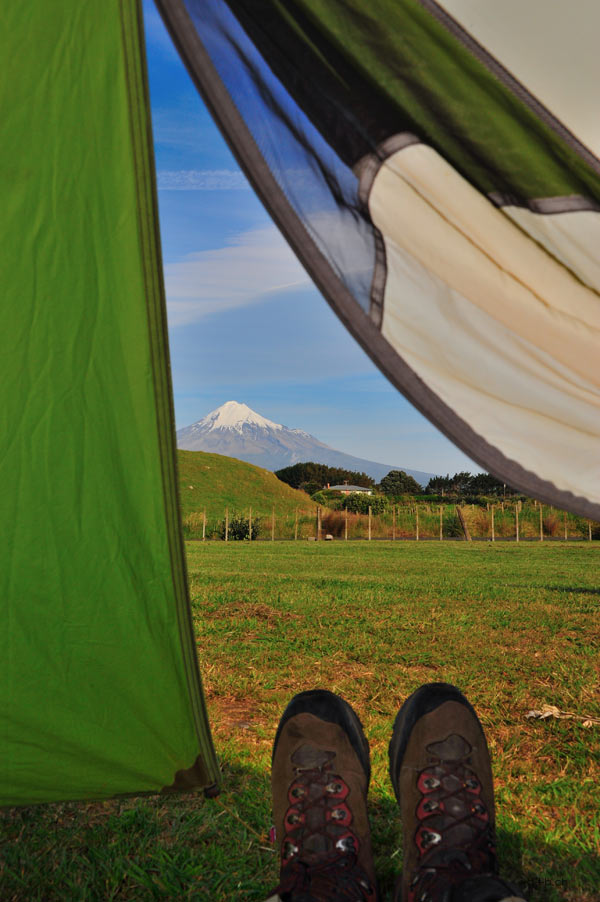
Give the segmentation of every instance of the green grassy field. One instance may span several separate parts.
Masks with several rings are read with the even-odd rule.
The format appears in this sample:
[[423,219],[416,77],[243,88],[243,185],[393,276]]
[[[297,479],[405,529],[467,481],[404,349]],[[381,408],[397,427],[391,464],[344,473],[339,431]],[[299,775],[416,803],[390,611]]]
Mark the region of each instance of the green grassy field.
[[293,693],[317,685],[338,691],[356,708],[370,741],[373,767],[370,808],[382,899],[389,900],[401,861],[399,820],[387,771],[387,747],[392,721],[402,700],[422,682],[446,680],[456,683],[476,706],[489,738],[496,780],[501,872],[525,886],[530,902],[589,902],[600,899],[600,823],[598,799],[600,728],[574,720],[528,721],[527,711],[548,704],[582,715],[599,717],[598,615],[600,596],[597,580],[600,548],[596,543],[495,544],[481,543],[266,543],[189,543],[188,556],[194,620],[209,712],[223,771],[223,792],[215,801],[196,796],[144,798],[83,805],[69,804],[14,810],[2,813],[1,900],[134,899],[262,900],[277,880],[276,855],[266,840],[270,822],[269,769],[271,745],[280,712]]

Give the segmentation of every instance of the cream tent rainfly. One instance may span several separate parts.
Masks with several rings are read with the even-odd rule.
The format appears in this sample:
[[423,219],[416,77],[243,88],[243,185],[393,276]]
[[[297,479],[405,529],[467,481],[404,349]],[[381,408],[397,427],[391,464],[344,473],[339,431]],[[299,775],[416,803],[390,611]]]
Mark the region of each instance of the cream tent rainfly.
[[600,266],[600,119],[594,87],[600,81],[600,62],[594,43],[600,24],[600,7],[592,0],[578,0],[573,5],[465,0],[342,0],[229,0],[225,1],[159,0],[158,4],[182,54],[230,144],[265,203],[331,305],[382,370],[448,436],[495,475],[539,498],[596,517],[600,507],[599,407]]

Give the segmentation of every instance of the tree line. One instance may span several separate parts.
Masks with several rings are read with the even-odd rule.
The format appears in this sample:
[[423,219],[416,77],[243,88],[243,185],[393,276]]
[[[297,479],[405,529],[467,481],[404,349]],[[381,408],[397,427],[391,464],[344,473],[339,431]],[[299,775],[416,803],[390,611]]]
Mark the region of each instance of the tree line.
[[276,471],[275,475],[282,481],[294,488],[302,490],[311,496],[331,485],[341,485],[345,483],[371,489],[389,497],[395,497],[408,494],[416,495],[421,494],[450,495],[460,497],[481,495],[502,496],[508,493],[512,494],[513,490],[495,477],[487,473],[472,474],[466,471],[457,472],[452,476],[436,476],[430,479],[425,488],[403,470],[391,470],[377,485],[375,480],[363,472],[352,471],[313,462],[302,462]]
[[275,475],[282,481],[294,488],[302,490],[311,495],[329,485],[333,485],[347,483],[367,488],[375,486],[375,480],[363,472],[357,472],[313,462],[302,462],[275,471]]
[[461,471],[453,475],[437,476],[429,480],[425,490],[427,494],[470,496],[478,495],[501,496],[507,493],[513,494],[514,490],[495,477],[487,473],[472,474],[466,471]]

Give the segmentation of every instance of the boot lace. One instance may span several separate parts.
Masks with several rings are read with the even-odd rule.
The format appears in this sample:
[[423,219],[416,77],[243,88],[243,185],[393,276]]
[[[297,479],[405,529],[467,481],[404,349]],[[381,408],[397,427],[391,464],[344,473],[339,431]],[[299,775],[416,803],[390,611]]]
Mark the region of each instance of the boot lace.
[[480,874],[492,874],[496,872],[495,840],[488,811],[481,797],[481,784],[475,772],[469,767],[470,759],[468,753],[459,759],[449,760],[431,756],[429,765],[418,773],[417,784],[421,797],[416,810],[417,826],[414,839],[419,851],[419,861],[409,887],[408,902],[447,902],[453,889],[467,878]]
[[353,817],[347,802],[349,787],[340,776],[332,772],[330,764],[312,769],[295,768],[295,778],[288,790],[289,807],[284,820],[285,835],[281,845],[281,866],[280,883],[275,891],[286,902],[376,902],[375,889],[366,873],[358,864],[359,840],[351,828]]

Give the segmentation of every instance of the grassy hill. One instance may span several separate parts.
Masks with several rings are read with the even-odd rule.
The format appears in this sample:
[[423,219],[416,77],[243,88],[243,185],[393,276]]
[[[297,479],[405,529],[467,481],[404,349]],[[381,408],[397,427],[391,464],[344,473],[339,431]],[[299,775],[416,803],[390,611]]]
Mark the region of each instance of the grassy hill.
[[236,459],[212,453],[178,450],[179,480],[183,520],[193,513],[202,513],[205,507],[208,518],[222,518],[226,506],[232,512],[246,513],[251,505],[254,515],[270,516],[274,505],[277,516],[286,516],[294,514],[296,508],[307,513],[316,510],[316,506],[306,493],[294,489],[282,482],[271,472]]

